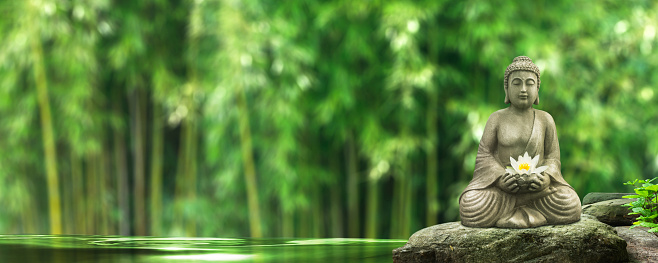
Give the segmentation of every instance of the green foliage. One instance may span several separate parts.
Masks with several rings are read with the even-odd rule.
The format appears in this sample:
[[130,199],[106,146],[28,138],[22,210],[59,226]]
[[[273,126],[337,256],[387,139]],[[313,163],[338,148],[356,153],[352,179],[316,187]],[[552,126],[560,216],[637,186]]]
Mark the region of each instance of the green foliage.
[[[44,153],[34,76],[35,53],[30,43],[41,43],[50,98],[62,198],[66,233],[129,233],[136,217],[160,221],[158,235],[246,236],[250,234],[246,169],[254,168],[263,233],[267,236],[364,236],[367,228],[370,236],[403,238],[430,222],[458,221],[458,196],[472,177],[478,142],[490,113],[505,107],[502,80],[505,67],[518,55],[529,55],[542,70],[539,109],[549,112],[556,122],[561,151],[562,173],[579,194],[623,191],[617,181],[657,175],[658,136],[656,92],[658,77],[650,72],[658,66],[657,1],[411,1],[401,0],[379,1],[148,0],[140,1],[80,0],[0,1],[0,135],[0,204],[8,208],[0,218],[0,233],[46,233],[47,205]],[[252,167],[247,166],[241,124],[250,129]],[[138,181],[150,182],[161,174],[161,185],[136,186]],[[144,211],[135,211],[133,203],[150,198]]]
[[636,179],[633,181],[629,181],[623,184],[633,186],[634,186],[636,195],[623,196],[623,198],[636,198],[637,200],[622,206],[628,206],[631,211],[629,215],[639,214],[639,216],[633,224],[632,228],[639,226],[651,228],[647,232],[658,232],[658,184],[651,183],[658,179],[658,177],[647,180],[640,180]]

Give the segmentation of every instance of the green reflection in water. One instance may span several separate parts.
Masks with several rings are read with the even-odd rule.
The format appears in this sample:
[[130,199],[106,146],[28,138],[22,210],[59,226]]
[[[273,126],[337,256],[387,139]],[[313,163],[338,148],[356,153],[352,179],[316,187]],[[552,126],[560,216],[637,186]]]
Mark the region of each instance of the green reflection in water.
[[406,240],[357,239],[349,238],[313,239],[248,239],[226,238],[174,238],[107,236],[83,236],[17,235],[7,236],[0,235],[0,262],[19,262],[23,263],[36,262],[118,262],[123,263],[144,262],[291,262],[391,262],[392,250],[405,244]]
[[251,255],[228,254],[222,253],[215,253],[213,254],[207,254],[185,255],[163,256],[162,255],[162,259],[169,260],[187,260],[208,261],[241,261],[253,258],[255,256]]

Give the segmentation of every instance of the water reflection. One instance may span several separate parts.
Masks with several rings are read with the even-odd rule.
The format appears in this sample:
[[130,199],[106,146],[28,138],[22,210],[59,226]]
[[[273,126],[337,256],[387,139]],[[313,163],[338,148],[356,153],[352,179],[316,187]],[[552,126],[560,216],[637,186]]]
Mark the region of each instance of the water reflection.
[[352,239],[341,238],[337,239],[247,239],[225,238],[173,238],[106,236],[80,236],[20,235],[0,235],[0,262],[117,262],[121,263],[144,262],[284,262],[391,262],[391,250],[405,244],[406,240]]
[[163,255],[162,259],[175,260],[187,260],[208,261],[241,261],[253,258],[255,256],[251,255],[228,254],[218,253],[212,254],[206,254],[186,255],[164,256]]

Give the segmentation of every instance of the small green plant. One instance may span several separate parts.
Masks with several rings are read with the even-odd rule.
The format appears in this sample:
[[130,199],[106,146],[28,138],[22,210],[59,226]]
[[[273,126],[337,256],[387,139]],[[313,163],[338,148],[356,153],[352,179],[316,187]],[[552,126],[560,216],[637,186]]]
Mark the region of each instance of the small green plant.
[[638,180],[638,179],[624,183],[624,185],[630,185],[635,187],[634,192],[635,190],[636,195],[623,196],[623,198],[637,198],[637,200],[622,206],[628,206],[633,211],[628,214],[631,215],[637,214],[639,216],[633,224],[632,228],[639,226],[651,228],[647,231],[650,232],[658,233],[658,226],[656,218],[658,217],[658,185],[651,183],[658,179],[658,177],[648,180]]

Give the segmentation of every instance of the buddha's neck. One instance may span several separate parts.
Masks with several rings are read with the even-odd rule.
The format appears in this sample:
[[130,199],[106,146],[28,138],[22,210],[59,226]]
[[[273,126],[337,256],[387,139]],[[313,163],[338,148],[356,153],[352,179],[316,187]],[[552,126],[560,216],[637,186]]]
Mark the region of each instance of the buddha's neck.
[[514,107],[513,105],[509,107],[512,112],[516,114],[522,115],[532,113],[534,109],[533,107],[521,108]]

